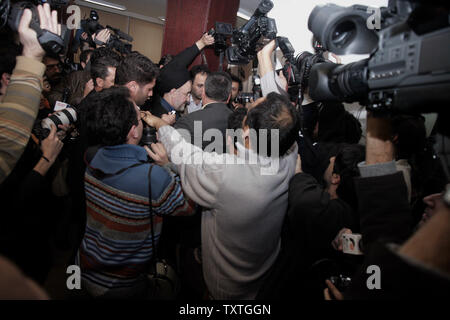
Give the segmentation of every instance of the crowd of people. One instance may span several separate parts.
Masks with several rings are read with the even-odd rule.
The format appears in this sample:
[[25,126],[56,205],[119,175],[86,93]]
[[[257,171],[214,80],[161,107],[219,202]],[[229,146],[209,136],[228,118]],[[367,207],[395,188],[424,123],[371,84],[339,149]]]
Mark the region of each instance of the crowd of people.
[[[308,95],[308,73],[302,85],[303,101],[292,102],[289,98],[286,79],[274,69],[271,56],[277,44],[271,40],[258,53],[262,98],[243,105],[235,99],[242,90],[242,79],[228,72],[214,72],[205,65],[190,66],[204,48],[214,43],[214,38],[207,34],[182,52],[164,56],[157,64],[138,52],[122,53],[97,43],[108,43],[108,31],[97,34],[96,46],[82,45],[77,70],[62,70],[64,57],[45,53],[30,26],[31,12],[25,9],[18,32],[19,45],[13,38],[4,38],[0,58],[0,195],[3,207],[0,228],[0,298],[49,299],[43,288],[54,263],[55,247],[70,251],[67,266],[76,264],[81,272],[81,291],[85,299],[167,299],[186,298],[222,300],[253,299],[363,299],[442,298],[449,295],[450,281],[450,204],[442,196],[448,182],[443,165],[433,151],[435,129],[428,135],[422,115],[396,115],[382,118],[369,115],[365,133],[360,123],[341,103],[314,101]],[[38,9],[41,27],[55,33],[60,31],[56,16],[46,4]],[[68,123],[52,120],[48,130],[41,126],[55,116],[61,104],[75,111],[76,118],[66,115]],[[343,235],[360,236],[360,252],[350,255],[346,250]],[[370,266],[378,266],[381,273],[381,288],[367,286]],[[164,280],[173,284],[168,294],[159,281],[166,270]]]

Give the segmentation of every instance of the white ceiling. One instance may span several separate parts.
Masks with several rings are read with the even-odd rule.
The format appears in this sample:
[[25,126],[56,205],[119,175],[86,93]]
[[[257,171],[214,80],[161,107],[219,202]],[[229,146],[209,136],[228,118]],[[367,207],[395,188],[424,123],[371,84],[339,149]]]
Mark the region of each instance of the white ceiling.
[[[105,0],[108,2],[117,4],[125,6],[127,9],[126,11],[130,13],[158,19],[160,17],[164,17],[166,13],[166,8],[167,0]],[[240,6],[239,11],[249,16],[251,16],[254,11],[258,6],[261,0],[240,0]],[[92,6],[92,5],[82,0],[78,0],[77,3],[81,5]],[[228,0],[221,0],[226,1]]]

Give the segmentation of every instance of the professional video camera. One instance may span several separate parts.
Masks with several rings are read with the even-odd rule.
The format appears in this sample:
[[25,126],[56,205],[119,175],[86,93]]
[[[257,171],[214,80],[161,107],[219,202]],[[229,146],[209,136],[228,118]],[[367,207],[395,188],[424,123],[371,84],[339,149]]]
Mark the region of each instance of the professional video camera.
[[[108,25],[105,27],[113,32],[112,33],[108,42],[106,45],[107,47],[116,49],[118,51],[123,54],[131,53],[132,44],[122,41],[122,39],[132,43],[133,39],[130,35]],[[101,30],[106,29],[99,22],[99,16],[95,10],[91,10],[90,14],[90,18],[81,21],[81,26],[82,30],[88,34],[90,42],[94,42],[91,37],[95,34],[97,35]],[[93,47],[96,44],[102,45],[105,43],[101,43],[96,40],[95,43],[91,43]]]
[[439,5],[432,2],[404,0],[389,1],[389,7],[379,9],[380,29],[377,33],[368,22],[373,17],[367,7],[357,5],[347,8],[331,4],[315,7],[309,18],[308,27],[323,45],[325,50],[338,54],[370,54],[370,58],[346,65],[335,64],[330,62],[318,63],[312,66],[309,82],[309,93],[312,99],[322,101],[332,101],[359,102],[371,111],[392,112],[439,112],[447,109],[450,102],[450,36],[449,5]]
[[48,3],[52,6],[66,4],[68,4],[62,0],[56,1],[24,1],[16,3],[12,5],[11,4],[10,0],[0,0],[0,28],[5,26],[6,22],[13,31],[18,31],[19,25],[24,9],[30,9],[32,13],[32,19],[30,23],[30,28],[34,30],[37,34],[39,42],[44,50],[49,54],[56,55],[62,52],[64,46],[64,42],[62,38],[56,34],[49,31],[41,29],[40,26],[39,16],[37,10],[36,5]]
[[291,101],[292,101],[301,105],[304,98],[305,91],[308,86],[309,76],[311,68],[313,65],[319,62],[325,62],[323,46],[318,41],[314,39],[313,44],[314,50],[314,54],[306,51],[298,55],[294,58],[295,49],[293,47],[288,38],[282,37],[276,37],[277,45],[281,50],[285,59],[286,60],[282,70],[285,77],[288,83],[288,91]]
[[275,20],[267,17],[267,13],[273,8],[273,2],[269,0],[263,0],[259,5],[250,19],[246,24],[239,29],[234,31],[231,40],[233,45],[226,50],[227,61],[231,64],[247,64],[256,57],[257,50],[257,46],[261,38],[263,37],[270,40],[275,39],[277,32]]
[[233,28],[231,24],[227,23],[219,22],[215,22],[215,28],[210,30],[208,34],[214,37],[214,49],[216,54],[219,55],[225,51],[228,46],[227,44],[227,40],[233,33]]

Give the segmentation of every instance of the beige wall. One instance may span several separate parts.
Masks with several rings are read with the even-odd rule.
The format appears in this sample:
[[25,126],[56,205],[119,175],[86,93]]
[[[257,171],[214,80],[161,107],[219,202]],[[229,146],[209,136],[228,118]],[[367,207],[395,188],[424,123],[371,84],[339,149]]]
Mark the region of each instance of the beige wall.
[[155,63],[160,62],[163,39],[164,27],[160,25],[137,19],[133,18],[130,18],[130,34],[134,39],[133,45],[133,49],[140,52],[148,57]]
[[[99,20],[100,24],[104,26],[109,25],[131,35],[135,40],[132,42],[133,50],[138,51],[149,58],[156,63],[160,60],[163,38],[164,26],[142,20],[99,10],[96,10],[100,18]],[[91,8],[80,6],[82,19],[89,18]]]

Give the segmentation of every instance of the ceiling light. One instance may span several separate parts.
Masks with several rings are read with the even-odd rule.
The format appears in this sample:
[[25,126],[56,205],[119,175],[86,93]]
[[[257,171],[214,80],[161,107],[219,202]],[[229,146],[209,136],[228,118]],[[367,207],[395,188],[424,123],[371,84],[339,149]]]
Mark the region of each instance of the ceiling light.
[[164,16],[161,16],[157,18],[164,22],[166,21],[164,20],[166,20]]
[[126,10],[126,7],[121,5],[116,4],[101,0],[83,0],[86,2],[93,3],[91,4],[96,4],[102,6],[108,7],[110,8],[119,10],[124,11]]

